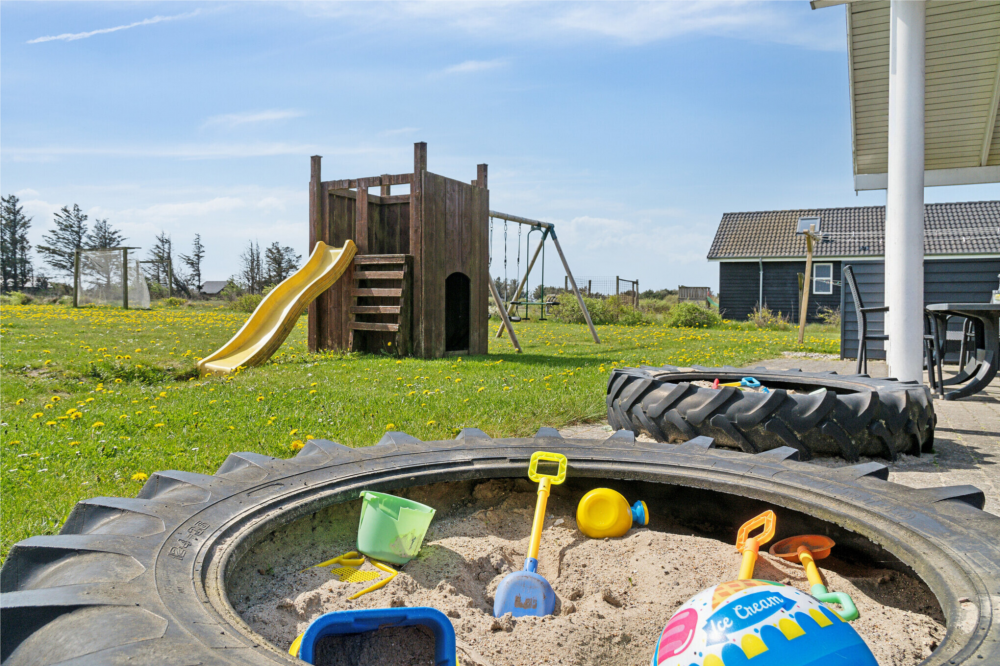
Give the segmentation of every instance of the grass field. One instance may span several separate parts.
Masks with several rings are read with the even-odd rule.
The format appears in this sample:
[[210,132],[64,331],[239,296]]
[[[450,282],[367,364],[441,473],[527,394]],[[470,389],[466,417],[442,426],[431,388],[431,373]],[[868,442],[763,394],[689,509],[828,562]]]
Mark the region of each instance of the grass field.
[[642,364],[746,364],[790,349],[834,353],[840,349],[837,331],[810,327],[804,347],[797,346],[794,332],[608,326],[598,327],[603,344],[594,346],[584,326],[534,322],[515,324],[525,354],[517,355],[506,338],[491,341],[490,356],[429,360],[307,352],[304,317],[271,363],[224,378],[198,379],[194,363],[228,340],[247,317],[219,307],[158,308],[149,311],[28,305],[0,309],[0,366],[2,535],[1,558],[15,542],[33,535],[56,533],[77,500],[100,495],[133,496],[151,472],[171,468],[212,474],[231,451],[251,451],[287,458],[309,438],[329,438],[350,446],[374,445],[386,430],[400,430],[425,440],[450,438],[463,427],[478,427],[495,436],[527,436],[541,426],[603,419],[606,378],[614,366]]

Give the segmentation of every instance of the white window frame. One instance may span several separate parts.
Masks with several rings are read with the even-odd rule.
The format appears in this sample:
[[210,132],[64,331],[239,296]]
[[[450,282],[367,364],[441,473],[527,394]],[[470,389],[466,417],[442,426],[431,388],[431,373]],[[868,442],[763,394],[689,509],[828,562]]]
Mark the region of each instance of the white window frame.
[[[812,283],[812,293],[815,295],[833,295],[833,263],[814,263],[812,267],[813,268]],[[817,269],[821,266],[829,267],[829,277],[816,278]],[[824,289],[820,290],[819,288],[822,283]]]

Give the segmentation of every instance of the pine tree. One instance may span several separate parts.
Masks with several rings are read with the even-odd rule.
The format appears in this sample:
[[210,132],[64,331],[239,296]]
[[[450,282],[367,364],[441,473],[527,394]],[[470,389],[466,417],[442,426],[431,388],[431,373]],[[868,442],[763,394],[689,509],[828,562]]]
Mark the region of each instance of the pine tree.
[[190,255],[180,254],[178,255],[190,272],[187,279],[190,284],[200,289],[202,284],[201,265],[205,255],[205,249],[200,240],[200,234],[196,234],[192,246],[192,251]]
[[0,208],[0,280],[0,286],[4,291],[21,289],[29,282],[33,269],[30,252],[31,247],[27,235],[33,219],[25,216],[16,196],[11,195],[2,199],[2,208]]
[[155,238],[155,242],[147,255],[146,269],[151,280],[155,283],[165,288],[169,288],[169,278],[172,267],[172,241],[165,231],[161,231]]
[[122,246],[127,239],[121,232],[111,227],[106,219],[102,220],[96,219],[92,230],[86,235],[86,249],[99,249],[114,248]]
[[265,267],[264,271],[265,275],[264,282],[269,285],[275,285],[283,281],[298,269],[301,255],[296,254],[293,248],[286,246],[282,248],[278,242],[274,242],[265,250],[264,261]]
[[83,214],[78,205],[74,204],[72,209],[65,205],[59,212],[54,214],[55,229],[43,236],[43,240],[46,244],[37,247],[45,262],[58,271],[73,275],[76,250],[84,247],[84,241],[87,234],[87,215]]

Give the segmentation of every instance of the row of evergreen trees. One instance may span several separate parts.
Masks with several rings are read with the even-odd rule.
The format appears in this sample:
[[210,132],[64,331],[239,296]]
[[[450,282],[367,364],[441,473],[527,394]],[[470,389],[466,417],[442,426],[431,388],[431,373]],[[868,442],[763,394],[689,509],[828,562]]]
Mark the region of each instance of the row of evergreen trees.
[[[54,228],[43,236],[43,243],[35,248],[44,262],[59,276],[72,281],[76,250],[122,247],[128,239],[105,219],[95,219],[92,228],[88,224],[88,216],[75,204],[63,208],[53,215]],[[33,219],[25,215],[16,195],[3,196],[0,212],[0,289],[5,292],[23,289],[30,285],[47,287],[48,279],[40,276],[36,279],[28,235]],[[177,253],[181,265],[175,265],[171,237],[161,230],[147,254],[143,267],[151,283],[167,288],[172,273],[173,279],[172,289],[190,297],[203,283],[202,266],[206,255],[199,234],[195,234],[190,254]],[[291,248],[275,242],[261,251],[260,244],[253,240],[240,257],[241,269],[229,280],[250,293],[260,293],[266,288],[282,281],[298,268],[301,257]]]

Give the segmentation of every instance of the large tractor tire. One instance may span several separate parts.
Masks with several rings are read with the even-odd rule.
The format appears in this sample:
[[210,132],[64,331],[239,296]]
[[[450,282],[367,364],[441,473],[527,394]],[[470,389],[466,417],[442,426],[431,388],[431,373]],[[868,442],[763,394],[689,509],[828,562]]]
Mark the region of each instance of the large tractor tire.
[[58,536],[32,537],[13,546],[0,573],[0,659],[5,664],[114,664],[180,666],[199,664],[264,665],[300,663],[253,632],[228,603],[227,582],[236,584],[243,556],[295,520],[311,520],[326,506],[357,499],[360,490],[388,491],[433,483],[523,477],[532,451],[545,450],[563,453],[570,459],[566,486],[580,490],[599,485],[631,484],[642,491],[652,512],[699,524],[709,520],[729,531],[768,506],[778,513],[779,538],[819,528],[836,540],[840,557],[902,568],[918,575],[937,597],[947,622],[947,635],[923,666],[1000,664],[1000,624],[997,620],[1000,579],[1000,518],[981,511],[985,495],[972,486],[914,489],[887,482],[888,468],[878,462],[832,469],[798,461],[798,450],[784,447],[753,455],[716,448],[708,437],[676,446],[636,442],[633,433],[621,430],[606,440],[567,440],[545,427],[532,438],[492,439],[480,430],[466,429],[455,440],[423,442],[402,433],[389,433],[375,446],[355,450],[326,440],[311,440],[293,459],[277,459],[253,453],[233,453],[213,476],[170,470],[153,474],[135,499],[95,498],[78,503]]
[[[902,452],[915,455],[932,450],[936,418],[929,390],[920,383],[857,375],[839,375],[834,372],[811,373],[799,370],[739,369],[730,366],[719,368],[665,366],[617,369],[612,372],[607,389],[608,422],[615,428],[647,433],[659,442],[683,442],[697,436],[713,436],[719,445],[754,454],[787,445],[797,450],[804,461],[815,455],[836,455],[854,463],[861,455],[895,460]],[[737,382],[751,375],[771,392],[745,392],[735,387],[708,388],[693,382]]]

